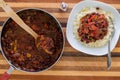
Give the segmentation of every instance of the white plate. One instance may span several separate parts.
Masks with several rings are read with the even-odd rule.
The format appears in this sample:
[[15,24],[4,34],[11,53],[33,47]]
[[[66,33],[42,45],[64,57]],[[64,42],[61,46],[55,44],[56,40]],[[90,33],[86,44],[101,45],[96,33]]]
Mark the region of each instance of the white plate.
[[72,47],[79,51],[80,51],[87,54],[99,56],[107,54],[108,50],[107,45],[104,46],[99,48],[90,48],[83,45],[77,40],[76,39],[74,34],[73,33],[73,24],[75,17],[76,19],[76,14],[80,12],[84,7],[99,7],[104,10],[107,11],[111,12],[113,15],[114,19],[113,24],[114,22],[115,32],[115,33],[112,39],[111,44],[111,51],[113,50],[116,45],[119,38],[120,30],[120,15],[119,13],[115,8],[108,4],[102,2],[89,0],[85,0],[87,1],[83,1],[75,5],[71,12],[67,23],[67,27],[66,34],[68,41]]

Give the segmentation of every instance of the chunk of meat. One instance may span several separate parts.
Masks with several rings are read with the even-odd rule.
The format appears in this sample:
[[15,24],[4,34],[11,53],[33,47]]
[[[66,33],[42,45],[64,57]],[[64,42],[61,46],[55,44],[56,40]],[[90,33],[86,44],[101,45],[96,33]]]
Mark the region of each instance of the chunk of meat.
[[37,30],[38,32],[39,28],[37,25],[32,25],[31,27],[33,30]]
[[49,54],[53,54],[53,50],[55,46],[54,47],[54,42],[52,38],[44,36],[45,35],[40,35],[42,36],[38,37],[37,41],[37,45],[36,43],[38,49],[41,49],[42,48],[45,52]]

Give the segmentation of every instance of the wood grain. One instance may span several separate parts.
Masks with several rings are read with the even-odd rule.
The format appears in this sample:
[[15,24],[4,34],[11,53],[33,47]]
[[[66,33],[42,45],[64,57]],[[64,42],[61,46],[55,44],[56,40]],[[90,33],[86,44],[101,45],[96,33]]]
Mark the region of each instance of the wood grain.
[[37,78],[35,80],[41,80],[39,79],[44,80],[49,80],[47,79],[51,80],[55,79],[53,80],[89,80],[87,79],[92,80],[119,80],[119,77],[107,77],[109,76],[105,77],[101,76],[103,77],[96,76],[98,77],[89,76],[83,77],[85,76],[49,76],[49,74],[46,78],[46,76],[27,76],[26,75],[21,77],[18,75],[19,76],[15,75],[12,75],[10,80],[34,80],[34,77]]
[[[29,8],[36,8],[43,9],[49,12],[59,20],[62,26],[62,29],[64,33],[65,37],[65,46],[63,54],[59,61],[51,68],[48,70],[42,72],[36,73],[28,73],[17,70],[14,70],[11,77],[10,76],[10,80],[48,80],[120,80],[120,57],[120,37],[117,44],[115,48],[113,49],[112,54],[112,68],[108,71],[106,68],[106,59],[107,61],[106,55],[102,56],[97,56],[88,55],[82,52],[78,52],[78,51],[71,47],[67,40],[66,35],[66,27],[68,18],[71,11],[75,4],[83,0],[5,0],[16,12],[20,10],[20,9]],[[8,63],[2,55],[1,53],[0,55],[0,76],[6,71],[7,71],[10,65]],[[120,12],[120,0],[98,0],[107,3],[108,3],[114,7]],[[5,21],[6,21],[8,17],[4,11],[0,7],[0,31],[2,30],[2,26]],[[59,9],[59,7],[62,1],[68,3],[69,7],[68,11],[64,12]]]
[[[13,2],[35,2],[48,3],[54,3],[65,2],[69,3],[67,2],[76,3],[77,3],[81,1],[84,1],[82,0],[33,0],[35,1],[31,0],[4,0],[10,2],[11,2],[15,1]],[[107,3],[114,3],[119,4],[120,2],[119,0],[97,0],[100,1]]]
[[[29,8],[33,7],[34,8],[38,8],[36,7],[41,8],[60,8],[60,4],[62,3],[40,3],[42,2],[34,3],[34,4],[31,2],[26,3],[24,2],[15,3],[17,2],[8,2],[6,3],[12,7],[16,7],[19,8],[17,7]],[[119,4],[115,4],[114,3],[110,4],[110,5],[118,9],[120,9],[120,5]],[[69,8],[73,8],[73,6],[77,3],[67,3],[69,6]]]
[[[120,76],[120,74],[119,76],[120,72],[106,71],[69,71],[65,70],[63,71],[59,70],[55,71],[51,70],[44,71],[40,73],[33,73],[35,74],[31,73],[32,74],[23,72],[16,70],[14,70],[12,74],[15,75],[22,75],[20,76],[26,75],[32,76],[31,75],[35,76],[33,75],[37,76],[41,75],[46,76],[48,75],[53,76],[103,76],[103,77],[107,76],[116,77]],[[0,74],[1,74],[6,71],[6,69],[2,69],[1,71],[0,69]]]

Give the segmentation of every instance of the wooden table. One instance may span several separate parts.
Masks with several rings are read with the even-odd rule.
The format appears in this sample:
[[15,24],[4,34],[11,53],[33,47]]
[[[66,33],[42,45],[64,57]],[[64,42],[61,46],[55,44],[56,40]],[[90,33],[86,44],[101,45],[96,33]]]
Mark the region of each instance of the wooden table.
[[[81,52],[79,52],[72,48],[69,44],[65,36],[66,41],[65,42],[65,48],[63,54],[63,55],[56,65],[50,69],[46,71],[40,73],[32,74],[23,72],[16,70],[14,70],[11,76],[10,80],[120,80],[120,38],[115,48],[112,52],[112,68],[108,71],[106,68],[106,55],[104,56],[98,57],[87,55]],[[80,1],[82,0],[4,0],[16,11],[17,11],[24,8],[29,8],[31,7],[44,9],[48,11],[57,18],[60,22],[64,31],[64,32],[66,36],[66,26],[68,17],[70,12],[74,5]],[[6,71],[8,70],[9,66],[9,65],[1,54],[0,55],[0,76]],[[120,13],[120,0],[99,0],[101,1],[110,4],[116,8]],[[0,30],[2,29],[2,25],[3,23],[7,18],[8,17],[4,11],[0,8]],[[62,1],[66,2],[69,4],[69,8],[67,12],[61,12],[63,11],[59,10],[59,6]]]

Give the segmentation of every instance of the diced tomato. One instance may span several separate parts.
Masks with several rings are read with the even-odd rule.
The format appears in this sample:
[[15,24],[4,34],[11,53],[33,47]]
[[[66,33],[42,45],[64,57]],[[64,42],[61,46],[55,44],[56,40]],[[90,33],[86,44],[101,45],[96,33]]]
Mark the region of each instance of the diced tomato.
[[97,36],[98,32],[98,30],[94,30],[90,35],[93,37]]
[[94,19],[96,16],[97,15],[92,15],[90,19]]
[[91,22],[88,24],[93,25],[95,24],[95,22]]
[[82,18],[81,20],[82,24],[84,22],[84,18]]
[[30,27],[34,30],[39,30],[39,27],[37,25],[33,25]]
[[46,24],[43,26],[47,29],[48,29],[48,25]]
[[84,24],[84,27],[88,27],[88,24]]
[[103,27],[108,27],[106,25],[108,24],[104,21],[103,23]]
[[91,19],[88,19],[88,23],[91,22]]
[[94,32],[96,34],[98,34],[99,33],[97,28]]
[[84,30],[84,33],[88,33],[89,31],[86,27]]
[[104,18],[104,15],[102,13],[99,18]]
[[91,25],[92,30],[98,30],[98,29],[95,25]]
[[89,35],[93,37],[95,36],[95,33],[93,32]]

